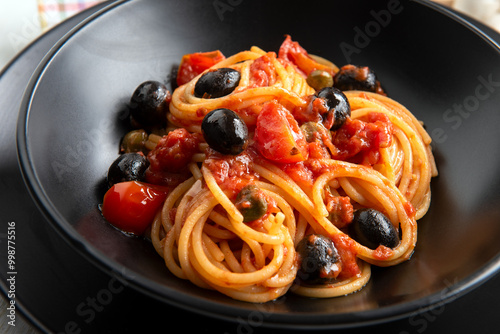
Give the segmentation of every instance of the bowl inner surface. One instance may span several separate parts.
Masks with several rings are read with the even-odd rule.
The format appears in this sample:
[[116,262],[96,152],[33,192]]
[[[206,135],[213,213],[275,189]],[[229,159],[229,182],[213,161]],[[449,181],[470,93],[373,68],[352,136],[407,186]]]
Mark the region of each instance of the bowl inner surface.
[[[33,91],[28,93],[20,120],[19,147],[23,171],[36,198],[56,227],[79,249],[99,264],[131,281],[133,285],[156,298],[198,312],[226,318],[248,317],[258,310],[267,324],[317,326],[337,326],[376,321],[400,316],[440,301],[467,287],[470,282],[497,269],[500,250],[500,210],[498,206],[500,198],[500,138],[497,134],[500,115],[497,111],[500,100],[500,55],[496,47],[457,19],[419,2],[379,1],[310,1],[298,10],[285,1],[257,2],[233,1],[231,5],[217,6],[220,2],[146,0],[120,3],[86,24],[63,40],[41,69],[39,78],[32,82]],[[134,89],[145,80],[158,80],[170,85],[170,73],[185,53],[220,49],[227,56],[256,45],[267,51],[277,51],[286,33],[311,53],[325,57],[338,65],[350,63],[369,66],[374,69],[388,95],[404,105],[424,123],[433,140],[433,147],[440,175],[432,181],[432,205],[426,216],[420,220],[417,246],[411,261],[389,268],[373,268],[372,280],[360,292],[344,297],[325,300],[307,299],[290,293],[274,302],[258,305],[235,301],[214,292],[202,290],[171,275],[148,241],[127,237],[104,221],[97,210],[105,189],[103,183],[108,167],[117,156],[120,138],[126,131],[127,113],[126,105]]]

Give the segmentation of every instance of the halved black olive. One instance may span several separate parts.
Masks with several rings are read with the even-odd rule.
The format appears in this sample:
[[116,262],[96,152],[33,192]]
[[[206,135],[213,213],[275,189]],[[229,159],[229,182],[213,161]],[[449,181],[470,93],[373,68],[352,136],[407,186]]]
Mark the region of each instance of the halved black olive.
[[324,120],[323,123],[329,126],[331,123],[330,130],[336,130],[340,128],[351,114],[351,110],[349,102],[346,96],[338,89],[334,87],[325,87],[316,93],[315,96],[324,100],[326,105],[328,108],[328,112],[322,116]]
[[349,235],[355,240],[361,244],[371,249],[375,249],[380,245],[381,245],[391,248],[395,248],[400,242],[399,236],[397,230],[386,216],[381,212],[377,210],[369,208],[357,210],[354,214],[353,220],[349,226]]
[[223,108],[213,110],[206,115],[203,120],[201,126],[203,135],[206,141],[211,148],[223,154],[237,155],[244,151],[248,144],[248,129],[245,123],[234,111]]
[[166,115],[171,96],[165,85],[157,81],[146,81],[139,85],[134,92],[129,103],[129,110],[133,119],[142,126],[149,127],[162,127],[166,122]]
[[298,255],[299,267],[299,271],[297,275],[302,281],[313,284],[319,284],[328,282],[333,280],[337,277],[341,270],[340,258],[337,250],[332,240],[324,236],[315,234],[311,234],[303,238],[299,243],[296,250]]
[[119,156],[111,165],[108,171],[107,177],[108,185],[111,186],[116,183],[127,181],[143,181],[145,177],[145,172],[149,165],[149,162],[143,154],[137,153],[125,153]]
[[359,90],[373,92],[377,92],[377,89],[380,84],[378,83],[377,78],[373,70],[368,67],[364,66],[358,66],[349,64],[341,67],[334,77],[334,82],[333,86],[343,91],[350,90]]
[[259,190],[259,188],[255,185],[250,184],[242,188],[242,190],[238,193],[235,205],[243,216],[243,222],[249,222],[254,221],[262,217],[267,212],[268,204],[265,198]]
[[207,72],[201,76],[195,84],[194,95],[199,98],[218,98],[230,94],[238,86],[241,76],[238,71],[230,68],[221,68]]

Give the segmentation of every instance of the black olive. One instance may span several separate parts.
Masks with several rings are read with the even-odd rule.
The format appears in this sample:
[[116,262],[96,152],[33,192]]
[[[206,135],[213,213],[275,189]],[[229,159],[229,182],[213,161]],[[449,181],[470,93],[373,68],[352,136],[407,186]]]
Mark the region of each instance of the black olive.
[[195,96],[201,98],[218,98],[229,94],[238,86],[241,76],[238,71],[230,68],[219,68],[219,69],[207,72],[201,76],[195,84],[194,93]]
[[129,106],[129,110],[133,119],[134,120],[141,125],[147,127],[152,127],[156,126],[161,127],[166,123],[166,115],[171,96],[165,85],[157,81],[146,81],[139,85],[134,92],[131,98]]
[[267,212],[268,204],[265,198],[259,190],[259,188],[255,185],[247,185],[239,192],[237,196],[235,205],[242,214],[244,219],[243,218],[243,222],[249,222],[254,221],[262,217]]
[[297,250],[299,265],[299,271],[297,276],[303,281],[313,284],[325,283],[334,280],[338,275],[341,269],[340,258],[337,250],[332,240],[322,235],[311,234],[303,238],[297,246]]
[[379,211],[374,209],[369,208],[367,209],[359,209],[354,214],[353,220],[349,226],[349,235],[355,240],[361,244],[371,249],[375,249],[380,245],[392,248],[396,247],[400,241],[398,233],[393,225],[385,215]]
[[373,70],[365,66],[357,66],[349,64],[341,67],[334,77],[334,87],[344,91],[349,90],[359,90],[372,92],[376,92],[378,83],[377,78]]
[[[351,114],[351,110],[349,102],[346,96],[338,89],[334,87],[325,87],[316,93],[315,96],[324,100],[326,105],[328,109],[328,112],[322,116],[324,120],[324,123],[331,124],[330,130],[336,130],[340,128]],[[333,125],[331,119],[333,116]]]
[[143,181],[145,177],[145,172],[149,165],[149,163],[145,156],[139,153],[124,153],[117,158],[111,165],[108,171],[107,178],[109,186],[111,186],[116,183],[127,181]]
[[234,111],[223,108],[213,110],[206,115],[203,120],[201,126],[203,135],[206,141],[211,148],[223,154],[237,155],[244,151],[248,144],[248,129],[245,123]]

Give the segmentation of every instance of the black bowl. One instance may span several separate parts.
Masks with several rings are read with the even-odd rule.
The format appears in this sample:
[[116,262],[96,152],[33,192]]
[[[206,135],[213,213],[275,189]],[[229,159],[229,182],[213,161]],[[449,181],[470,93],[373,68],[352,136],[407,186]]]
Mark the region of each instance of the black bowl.
[[[140,291],[164,302],[207,315],[230,320],[258,318],[264,325],[303,328],[335,328],[364,325],[401,317],[449,302],[492,276],[500,266],[500,173],[500,136],[496,133],[500,119],[500,55],[498,47],[476,28],[447,11],[426,1],[313,1],[295,5],[287,1],[183,1],[145,0],[115,2],[80,25],[60,40],[39,66],[27,88],[18,123],[18,149],[21,167],[31,193],[48,219],[70,244],[104,270],[118,276]],[[104,190],[104,180],[108,166],[117,157],[119,140],[124,133],[127,116],[125,107],[132,92],[143,80],[158,80],[170,85],[171,73],[184,53],[219,49],[227,56],[255,45],[276,52],[286,33],[312,53],[323,56],[339,65],[349,63],[371,66],[389,96],[407,106],[425,125],[434,140],[433,145],[440,175],[432,181],[432,202],[429,212],[420,221],[416,251],[410,261],[391,268],[374,268],[372,279],[363,290],[345,297],[323,300],[303,298],[290,293],[274,302],[256,305],[232,300],[215,292],[200,289],[171,275],[151,245],[143,239],[128,237],[105,222],[98,209]]]

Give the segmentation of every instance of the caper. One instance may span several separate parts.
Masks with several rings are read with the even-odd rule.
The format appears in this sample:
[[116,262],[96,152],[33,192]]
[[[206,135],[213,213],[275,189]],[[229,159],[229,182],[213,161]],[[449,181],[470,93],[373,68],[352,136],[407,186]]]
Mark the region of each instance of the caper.
[[139,152],[143,151],[146,142],[148,138],[148,135],[145,130],[141,129],[139,130],[133,130],[129,132],[124,136],[120,145],[120,152],[123,153]]
[[319,90],[325,87],[329,87],[333,86],[333,78],[331,74],[326,71],[322,70],[313,70],[308,76],[306,80],[309,85],[310,86],[316,90]]
[[322,123],[316,122],[307,122],[303,124],[302,124],[300,128],[305,137],[306,141],[309,143],[316,141],[323,133],[328,133],[326,129],[323,125]]
[[268,207],[268,203],[259,188],[255,185],[247,185],[238,193],[235,204],[236,206],[243,216],[243,222],[249,222],[254,221],[264,216],[267,211]]

